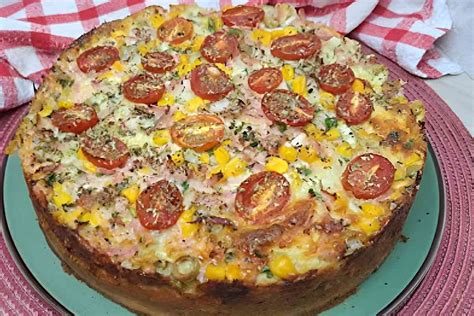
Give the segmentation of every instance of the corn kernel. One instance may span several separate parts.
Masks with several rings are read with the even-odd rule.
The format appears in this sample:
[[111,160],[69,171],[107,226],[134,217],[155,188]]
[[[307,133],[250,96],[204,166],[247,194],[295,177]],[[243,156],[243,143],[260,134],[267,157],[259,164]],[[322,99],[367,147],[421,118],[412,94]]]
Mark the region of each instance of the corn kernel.
[[325,139],[329,140],[333,140],[338,139],[341,135],[338,129],[336,128],[331,128],[330,130],[325,133],[324,138]]
[[358,222],[354,224],[355,228],[363,232],[368,235],[372,234],[380,229],[380,223],[377,219],[373,219],[363,218],[358,221]]
[[146,167],[143,167],[139,169],[138,168],[138,173],[141,175],[147,175],[151,174],[152,170],[149,166],[144,166]]
[[246,162],[237,157],[233,157],[222,169],[222,172],[225,178],[233,177],[237,176],[241,174],[246,170],[247,164]]
[[357,93],[364,94],[365,92],[365,86],[363,81],[359,79],[355,79],[352,85],[352,87],[353,91]]
[[142,56],[146,55],[149,51],[149,47],[147,45],[143,44],[139,44],[137,47],[137,49]]
[[271,32],[266,31],[261,29],[257,29],[253,31],[250,36],[252,40],[261,42],[264,46],[270,46],[270,45],[272,41],[272,37]]
[[288,171],[288,163],[284,160],[278,157],[269,157],[265,166],[266,170],[270,171],[274,171],[282,174]]
[[97,209],[96,211],[92,212],[89,220],[89,224],[93,227],[95,227],[100,226],[103,222],[104,220],[102,216]]
[[97,167],[88,160],[85,156],[82,150],[83,149],[79,149],[77,153],[77,155],[78,159],[82,161],[83,165],[87,172],[92,173],[96,173],[97,171]]
[[213,17],[209,18],[208,22],[209,24],[210,22],[212,18],[212,23],[214,27],[215,31],[219,31],[223,26],[223,22],[221,18],[216,16],[217,17]]
[[116,71],[118,72],[122,72],[124,71],[124,67],[122,63],[118,60],[114,62],[111,67]]
[[45,104],[42,109],[42,110],[38,112],[38,115],[41,117],[46,117],[50,115],[53,111],[53,109],[51,105],[49,104]]
[[176,111],[173,115],[173,120],[177,122],[178,121],[182,120],[187,117],[187,115],[181,111],[177,110],[179,111]]
[[202,107],[207,103],[207,101],[197,96],[187,101],[186,106],[186,110],[190,112],[195,112]]
[[290,258],[286,255],[278,255],[276,256],[271,258],[269,265],[270,271],[276,276],[282,279],[286,279],[291,277],[295,275],[296,274],[296,270],[293,263]]
[[225,64],[219,63],[215,63],[214,65],[219,69],[229,76],[233,75],[232,74],[232,70],[224,65]]
[[53,213],[60,223],[65,224],[69,226],[75,227],[76,225],[75,221],[79,218],[84,210],[82,207],[78,207],[70,211],[66,212],[63,210],[58,211]]
[[204,36],[198,35],[200,36],[196,36],[191,47],[192,51],[197,52],[199,51],[205,38]]
[[158,146],[162,146],[166,144],[170,141],[170,135],[168,130],[158,130],[153,133],[153,140],[154,144]]
[[97,78],[99,81],[103,81],[101,80],[112,78],[114,75],[112,71],[109,71],[105,72],[99,75]]
[[414,165],[419,162],[421,161],[421,157],[416,153],[411,153],[405,161],[404,160],[405,165],[410,166]]
[[406,174],[405,171],[407,171],[403,168],[401,167],[397,169],[396,170],[394,174],[394,180],[397,181],[404,179]]
[[58,102],[58,106],[59,108],[63,108],[68,109],[73,107],[74,105],[74,103],[70,101],[66,101],[62,100]]
[[234,264],[236,263],[231,263],[226,266],[226,275],[227,279],[231,281],[236,280],[242,279],[242,272],[239,266],[240,265]]
[[293,169],[288,170],[288,174],[290,178],[290,185],[293,191],[299,189],[302,183],[301,177],[297,171]]
[[174,95],[168,92],[167,91],[157,103],[158,106],[169,106],[174,104],[175,102],[175,100]]
[[334,202],[334,209],[337,211],[344,211],[348,209],[348,199],[345,197],[339,194],[336,194],[336,198]]
[[201,162],[201,163],[205,164],[209,164],[210,160],[209,154],[206,152],[202,153],[201,152],[199,159]]
[[280,146],[278,150],[280,158],[284,159],[289,162],[293,162],[296,161],[298,153],[298,151],[294,148],[295,147],[282,145],[283,146]]
[[403,105],[408,104],[408,100],[405,96],[401,95],[399,96],[394,97],[388,102],[392,105],[400,104]]
[[223,166],[228,163],[230,159],[230,155],[229,153],[224,147],[220,146],[221,147],[216,148],[214,152],[214,155],[218,164],[221,166]]
[[307,94],[306,83],[306,77],[304,76],[296,76],[292,82],[292,88],[293,92],[303,96],[306,96]]
[[86,212],[82,214],[78,217],[78,221],[81,222],[89,222],[91,218],[91,214],[90,212]]
[[333,94],[321,90],[320,93],[320,102],[323,107],[329,110],[334,110],[336,101],[335,102],[335,97]]
[[368,217],[372,218],[380,216],[384,214],[384,209],[382,206],[375,204],[369,203],[365,203],[361,205],[362,212],[364,213],[364,217]]
[[273,40],[283,36],[294,35],[298,33],[296,28],[291,26],[289,26],[279,30],[275,30],[271,32],[271,36]]
[[289,81],[293,80],[294,76],[294,68],[290,65],[286,64],[282,67],[281,72],[282,70],[282,75],[285,81]]
[[128,199],[128,201],[132,204],[134,204],[137,200],[139,193],[139,189],[138,185],[134,184],[126,188],[121,191],[121,195]]
[[318,158],[318,156],[316,150],[313,148],[308,146],[304,146],[300,148],[299,158],[304,161],[308,163],[312,163],[316,161]]
[[173,162],[174,162],[177,167],[178,165],[178,167],[183,165],[185,161],[183,152],[182,151],[178,151],[171,155],[171,158]]
[[156,14],[149,17],[149,18],[151,25],[155,28],[159,28],[164,21],[164,17],[159,14]]
[[221,281],[225,279],[226,277],[226,270],[225,265],[221,263],[222,264],[216,265],[210,264],[206,267],[205,276],[206,276],[208,280],[212,280]]
[[182,233],[183,237],[187,238],[191,236],[199,229],[199,225],[195,223],[190,223],[193,219],[194,214],[196,210],[196,209],[193,205],[192,207],[186,210],[181,214],[180,219],[180,226]]
[[116,30],[112,32],[111,35],[115,40],[118,37],[122,37],[126,35],[124,31],[120,30]]
[[63,185],[59,182],[55,182],[53,185],[53,193],[54,191],[53,197],[53,201],[57,208],[62,208],[63,205],[69,204],[73,202],[73,200],[72,196],[67,193],[64,189]]
[[336,147],[336,150],[342,157],[347,158],[351,158],[352,156],[352,148],[347,142],[343,142],[343,143]]

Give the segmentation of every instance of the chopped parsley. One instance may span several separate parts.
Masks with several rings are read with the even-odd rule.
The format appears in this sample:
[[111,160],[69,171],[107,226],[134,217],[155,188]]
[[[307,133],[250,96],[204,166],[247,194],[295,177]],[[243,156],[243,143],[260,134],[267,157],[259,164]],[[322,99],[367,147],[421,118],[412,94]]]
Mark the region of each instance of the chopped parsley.
[[323,198],[321,194],[322,193],[317,192],[312,188],[311,187],[308,191],[308,192],[312,198],[313,197],[314,197],[319,200],[323,200]]
[[211,18],[209,18],[208,21],[208,30],[212,33],[214,33],[216,30],[216,26],[214,20]]
[[326,129],[326,131],[330,130],[332,128],[337,126],[337,119],[334,117],[327,117],[324,122]]
[[47,185],[49,186],[53,186],[54,182],[56,182],[57,176],[55,173],[52,173],[48,175],[45,179]]
[[408,140],[404,145],[403,143],[403,148],[408,149],[412,149],[414,144],[414,140],[412,139]]
[[278,130],[282,133],[284,133],[287,129],[287,125],[283,123],[277,123]]
[[273,274],[268,266],[267,267],[266,265],[262,268],[261,273],[264,273],[265,274],[267,278],[273,278]]
[[183,181],[181,185],[183,190],[183,194],[185,192],[189,189],[189,183],[187,181]]
[[240,36],[242,33],[242,31],[238,29],[232,28],[228,30],[227,34],[232,35],[230,36],[235,36],[240,37]]
[[58,82],[62,87],[63,88],[69,87],[73,85],[74,81],[75,80],[62,79],[61,77],[59,80],[58,78]]
[[306,167],[298,167],[297,169],[298,173],[303,174],[301,175],[307,176],[311,175],[312,171],[312,170]]

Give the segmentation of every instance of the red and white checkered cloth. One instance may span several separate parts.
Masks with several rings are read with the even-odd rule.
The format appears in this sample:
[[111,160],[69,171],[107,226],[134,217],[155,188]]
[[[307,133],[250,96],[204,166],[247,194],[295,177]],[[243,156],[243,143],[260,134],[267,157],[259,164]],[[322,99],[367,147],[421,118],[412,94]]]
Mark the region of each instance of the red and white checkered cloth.
[[[0,111],[18,106],[30,100],[34,94],[34,86],[40,83],[41,77],[53,64],[61,50],[65,49],[75,38],[104,22],[122,18],[151,4],[166,6],[170,1],[140,0],[116,0],[112,1],[96,0],[1,0],[0,5]],[[294,0],[290,1],[270,0],[251,0],[247,2],[253,4],[288,2],[304,10],[306,15],[313,20],[327,24],[344,34],[352,31],[351,35],[396,62],[408,71],[421,77],[436,78],[445,74],[461,72],[460,66],[441,56],[434,46],[435,40],[446,33],[451,27],[451,20],[445,0]],[[204,7],[216,8],[245,3],[245,0],[222,0],[218,1],[200,0],[180,0],[179,3],[196,3]]]

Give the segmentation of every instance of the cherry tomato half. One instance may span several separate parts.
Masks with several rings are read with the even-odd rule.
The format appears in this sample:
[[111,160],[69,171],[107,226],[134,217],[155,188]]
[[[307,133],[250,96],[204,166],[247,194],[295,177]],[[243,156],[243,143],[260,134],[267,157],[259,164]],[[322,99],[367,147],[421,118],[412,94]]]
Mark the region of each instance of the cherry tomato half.
[[265,94],[261,102],[262,109],[265,115],[272,121],[286,124],[292,126],[302,126],[307,124],[313,119],[315,108],[302,96],[287,90],[277,89]]
[[264,68],[254,72],[249,76],[248,81],[249,87],[256,92],[260,94],[263,94],[271,91],[279,86],[283,79],[282,74],[280,70],[275,68]]
[[87,73],[92,71],[99,72],[105,69],[110,67],[114,62],[120,59],[118,49],[114,47],[110,46],[97,46],[86,51],[79,55],[76,61],[79,68],[82,72]]
[[191,73],[191,88],[194,93],[198,96],[204,99],[212,101],[217,101],[223,99],[228,93],[234,89],[234,87],[229,78],[225,73],[215,66],[211,64],[203,64],[195,68]]
[[171,70],[177,65],[177,63],[173,56],[167,53],[163,52],[153,52],[151,53],[147,53],[142,60],[142,64],[145,70],[149,72],[161,74]]
[[57,127],[60,131],[72,133],[79,134],[92,127],[96,125],[99,121],[97,114],[94,108],[86,105],[78,104],[71,108],[67,109],[61,109],[57,111],[53,112],[52,117],[51,115],[52,124]]
[[345,190],[352,192],[355,197],[361,199],[372,199],[377,197],[388,191],[392,184],[394,179],[395,168],[389,160],[381,155],[371,153],[367,153],[356,157],[348,164],[342,176],[342,184]]
[[212,63],[226,63],[230,59],[237,55],[239,51],[238,47],[238,43],[236,37],[225,32],[217,32],[213,34],[206,37],[200,49],[201,55],[208,61]]
[[179,44],[191,38],[193,34],[193,26],[192,22],[180,17],[176,17],[163,23],[158,29],[157,33],[157,37],[161,40],[173,44]]
[[276,172],[270,171],[264,171],[252,175],[240,184],[235,200],[235,210],[240,216],[254,223],[260,223],[269,222],[281,212],[290,199],[290,187],[288,182],[284,176]]
[[333,94],[341,94],[347,91],[351,86],[355,79],[355,76],[351,68],[345,65],[334,63],[335,64],[325,65],[320,68],[317,78],[319,84],[322,89]]
[[198,115],[188,116],[188,117],[178,122],[171,128],[170,132],[173,142],[184,148],[191,148],[198,152],[202,152],[211,149],[220,143],[224,136],[224,131],[225,127],[223,121],[218,117],[214,115],[200,114]]
[[340,96],[340,97],[336,104],[336,113],[337,117],[344,119],[348,125],[354,125],[359,124],[369,119],[373,110],[371,100],[365,95],[349,91]]
[[151,76],[142,75],[138,75],[130,79],[124,83],[122,88],[123,92],[125,98],[132,102],[137,103],[153,104],[160,100],[164,93],[165,89],[163,85],[160,80]]
[[240,5],[226,10],[222,13],[222,19],[224,24],[231,27],[233,26],[250,27],[254,27],[264,19],[264,13],[263,9],[257,7]]
[[140,193],[136,203],[136,209],[138,218],[142,226],[151,230],[163,230],[175,225],[184,209],[182,202],[183,198],[178,188],[173,184],[166,180],[160,180]]
[[86,137],[83,141],[82,152],[83,150],[84,155],[90,162],[99,167],[111,170],[111,169],[123,167],[129,158],[129,152],[126,144],[117,138],[107,135],[96,138]]
[[285,60],[297,60],[309,58],[319,51],[321,47],[321,40],[317,36],[313,34],[306,33],[304,34],[299,34],[284,36],[277,39],[272,42],[271,47],[271,51],[272,55],[278,58]]

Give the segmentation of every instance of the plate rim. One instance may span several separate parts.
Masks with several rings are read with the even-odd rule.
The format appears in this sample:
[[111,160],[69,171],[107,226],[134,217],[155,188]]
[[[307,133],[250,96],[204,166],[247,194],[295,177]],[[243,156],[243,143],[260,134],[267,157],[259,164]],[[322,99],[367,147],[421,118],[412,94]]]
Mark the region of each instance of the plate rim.
[[[376,315],[393,315],[404,306],[411,296],[421,283],[430,269],[434,262],[440,246],[446,223],[446,201],[445,197],[446,193],[444,184],[443,177],[437,157],[431,143],[427,141],[428,145],[427,148],[432,159],[438,182],[439,204],[439,214],[434,237],[429,250],[422,264],[414,276],[397,296],[381,310]],[[5,214],[4,193],[5,171],[8,165],[9,155],[3,156],[3,163],[0,169],[0,229],[9,253],[12,257],[15,264],[26,280],[43,299],[57,312],[68,315],[74,315],[71,311],[57,300],[53,295],[49,293],[35,277],[29,269],[19,253],[11,235]]]

